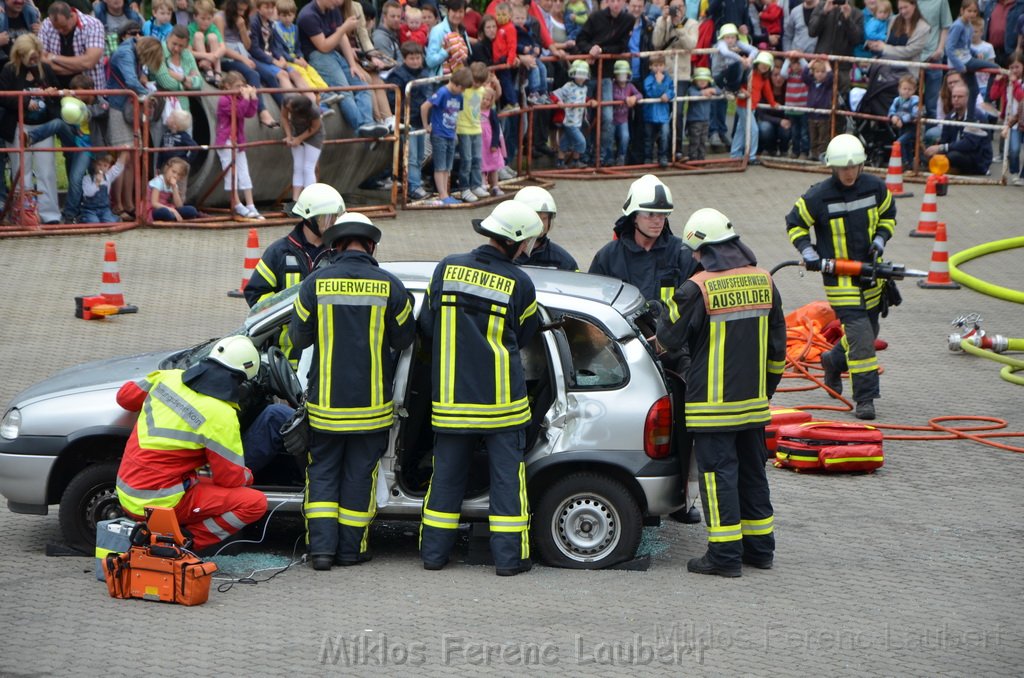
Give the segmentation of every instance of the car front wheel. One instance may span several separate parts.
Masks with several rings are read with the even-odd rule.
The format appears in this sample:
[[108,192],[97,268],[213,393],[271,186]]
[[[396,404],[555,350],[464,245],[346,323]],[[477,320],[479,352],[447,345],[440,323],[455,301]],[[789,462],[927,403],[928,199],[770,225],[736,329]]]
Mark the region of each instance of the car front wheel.
[[101,521],[123,517],[124,513],[119,503],[115,488],[116,477],[119,464],[110,462],[89,465],[73,477],[62,495],[59,508],[59,520],[62,531],[68,546],[81,550],[91,552],[95,546],[97,524]]
[[639,544],[642,530],[642,515],[636,499],[620,481],[601,473],[581,472],[561,478],[545,490],[538,504],[534,521],[534,533],[541,558],[550,565],[576,569],[600,569],[620,563],[633,557]]

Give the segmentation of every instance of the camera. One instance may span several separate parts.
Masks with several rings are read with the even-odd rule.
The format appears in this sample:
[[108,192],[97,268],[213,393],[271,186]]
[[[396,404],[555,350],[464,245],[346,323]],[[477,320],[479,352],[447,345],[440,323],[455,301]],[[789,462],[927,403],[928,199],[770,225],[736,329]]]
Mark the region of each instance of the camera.
[[833,0],[833,4],[837,6],[845,5],[847,0]]
[[679,13],[679,7],[677,6],[670,6],[669,9],[669,13],[670,17],[674,18],[678,17]]

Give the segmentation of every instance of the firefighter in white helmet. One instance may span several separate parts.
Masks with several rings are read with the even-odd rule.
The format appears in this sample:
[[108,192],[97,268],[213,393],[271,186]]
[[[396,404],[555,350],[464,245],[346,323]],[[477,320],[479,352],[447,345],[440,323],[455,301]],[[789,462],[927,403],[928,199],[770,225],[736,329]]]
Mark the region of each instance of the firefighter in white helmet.
[[488,241],[471,252],[448,256],[436,266],[419,320],[420,331],[432,346],[432,424],[435,434],[433,474],[423,507],[420,548],[425,570],[443,569],[455,542],[473,454],[484,443],[490,466],[490,543],[497,576],[513,576],[530,569],[529,520],[525,471],[526,429],[532,420],[520,350],[527,345],[539,327],[535,287],[527,273],[513,262],[521,255],[528,255],[543,229],[537,213],[525,203],[514,200],[498,204],[486,219],[473,221],[474,229]]
[[668,218],[674,208],[671,190],[653,174],[647,174],[634,181],[630,188],[620,217],[615,224],[614,231],[617,237],[598,250],[588,272],[617,278],[636,286],[647,300],[660,300],[668,307],[670,318],[675,321],[679,316],[679,309],[675,307],[674,292],[698,267],[690,249],[669,229]]
[[729,219],[715,208],[697,209],[684,226],[683,239],[705,269],[684,282],[675,295],[681,315],[677,322],[659,327],[657,341],[668,350],[686,350],[692,358],[686,373],[686,425],[693,438],[700,479],[700,488],[709,540],[706,555],[688,561],[689,572],[735,577],[741,575],[741,562],[766,570],[772,566],[774,550],[773,513],[765,470],[765,425],[770,422],[769,401],[781,379],[785,360],[786,328],[781,299],[769,273],[757,267],[755,255],[740,239]]
[[538,238],[530,255],[522,255],[516,259],[516,264],[553,268],[572,271],[578,271],[579,267],[576,261],[564,248],[550,240],[549,235],[557,210],[554,198],[547,189],[537,186],[529,186],[522,189],[515,195],[514,200],[521,202],[532,208],[539,216],[543,225],[543,232]]
[[[825,162],[832,170],[831,177],[811,187],[797,202],[785,219],[790,242],[800,252],[807,270],[820,271],[822,258],[840,258],[872,263],[880,258],[896,227],[896,209],[893,197],[882,179],[862,171],[867,156],[859,138],[842,133],[831,140],[825,154]],[[840,395],[843,389],[841,375],[845,370],[850,372],[857,418],[870,420],[875,418],[874,400],[880,396],[878,366],[874,345],[879,329],[879,316],[882,310],[886,284],[884,280],[864,281],[854,278],[823,273],[826,297],[843,326],[844,338],[821,357],[825,385]]]

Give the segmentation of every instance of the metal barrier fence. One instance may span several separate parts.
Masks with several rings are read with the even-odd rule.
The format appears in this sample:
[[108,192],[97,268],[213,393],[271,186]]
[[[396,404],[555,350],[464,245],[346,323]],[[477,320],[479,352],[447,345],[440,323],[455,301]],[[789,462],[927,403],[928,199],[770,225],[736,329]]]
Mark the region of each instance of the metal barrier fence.
[[[51,97],[86,95],[125,95],[133,112],[131,128],[135,143],[129,148],[114,146],[67,147],[59,146],[31,148],[26,145],[27,138],[21,131],[25,125],[23,100],[27,97],[39,97],[41,93],[27,91],[7,92],[2,95],[18,100],[18,138],[7,152],[18,157],[18,169],[14,172],[10,192],[0,218],[0,237],[117,232],[148,225],[194,228],[217,228],[292,223],[295,217],[278,212],[258,221],[237,219],[221,208],[208,207],[204,204],[228,172],[235,173],[235,158],[238,151],[285,146],[282,138],[248,141],[243,144],[210,144],[176,147],[177,150],[205,153],[222,149],[231,149],[231,164],[215,175],[195,206],[209,213],[193,220],[178,222],[153,222],[147,218],[150,203],[147,183],[154,175],[154,156],[164,148],[149,143],[155,122],[149,114],[153,109],[149,103],[172,98],[186,97],[202,105],[204,101],[215,101],[226,93],[219,90],[188,92],[156,92],[148,96],[145,104],[130,90],[93,90],[85,91],[61,90]],[[88,224],[44,224],[31,217],[32,204],[39,192],[25,185],[26,155],[38,153],[64,153],[70,155],[101,152],[119,153],[126,151],[132,153],[123,172],[130,174],[133,185],[131,202],[136,216],[129,221]],[[329,150],[347,144],[390,144],[388,169],[396,176],[399,168],[398,135],[396,131],[377,138],[346,137],[342,138],[325,138],[321,164]],[[258,95],[342,92],[382,89],[393,91],[397,110],[401,110],[403,93],[396,85],[380,84],[355,87],[332,87],[324,89],[257,89]],[[398,190],[395,184],[390,191],[387,202],[362,206],[350,206],[354,210],[378,216],[396,216]],[[214,103],[206,124],[212,142],[216,125]],[[290,180],[275,197],[273,203],[278,206],[291,191]],[[231,139],[244,120],[236,117],[232,107]],[[258,169],[254,168],[253,178],[258,177]]]

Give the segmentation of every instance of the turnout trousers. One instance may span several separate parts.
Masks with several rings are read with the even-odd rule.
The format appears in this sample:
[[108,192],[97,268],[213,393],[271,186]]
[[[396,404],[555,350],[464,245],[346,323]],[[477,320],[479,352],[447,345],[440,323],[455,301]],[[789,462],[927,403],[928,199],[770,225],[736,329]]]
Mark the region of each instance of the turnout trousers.
[[446,563],[457,536],[461,507],[466,490],[473,453],[483,441],[486,446],[489,460],[490,498],[489,518],[491,551],[496,568],[515,568],[529,558],[529,515],[524,461],[525,429],[484,434],[476,433],[458,434],[436,433],[433,472],[429,489],[424,502],[420,538],[421,556],[425,564],[440,565]]
[[834,309],[843,326],[844,336],[832,349],[822,356],[822,361],[828,361],[829,366],[841,372],[849,371],[852,383],[854,401],[859,402],[874,400],[880,396],[878,365],[874,342],[878,335],[880,307],[870,310],[840,307]]
[[375,488],[379,461],[386,449],[389,431],[340,434],[311,429],[304,512],[307,528],[307,543],[310,556],[329,555],[343,561],[354,561],[367,550],[369,526],[376,513]]
[[709,539],[708,555],[714,564],[724,567],[739,567],[743,558],[759,561],[772,561],[775,547],[773,524],[773,512],[765,469],[766,452],[763,426],[739,431],[707,432],[693,431],[694,443],[700,479],[700,490]]

